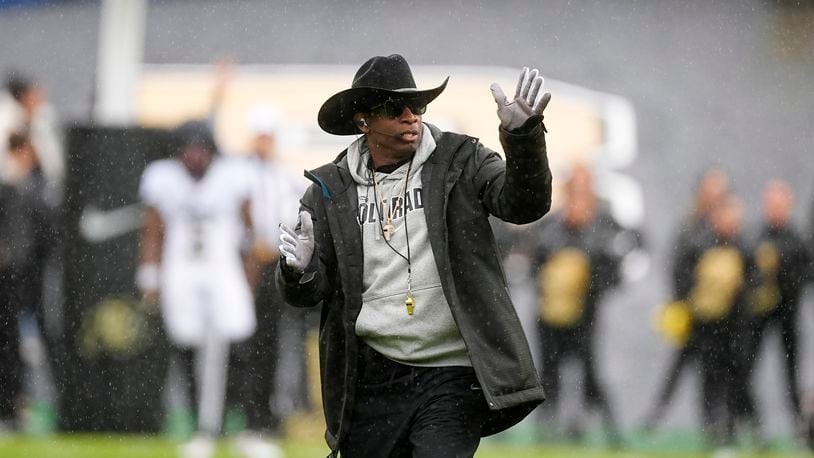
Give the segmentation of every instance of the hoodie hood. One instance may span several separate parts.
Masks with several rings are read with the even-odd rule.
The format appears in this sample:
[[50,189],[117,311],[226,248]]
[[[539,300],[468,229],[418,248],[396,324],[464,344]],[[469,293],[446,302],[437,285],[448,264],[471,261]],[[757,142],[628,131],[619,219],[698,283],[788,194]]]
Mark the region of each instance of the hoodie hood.
[[[348,147],[347,154],[348,167],[351,175],[356,183],[360,185],[370,185],[368,169],[368,164],[370,160],[370,153],[366,136],[362,135]],[[412,166],[413,170],[418,170],[422,164],[426,161],[436,148],[436,143],[428,126],[422,123],[422,136],[414,157]],[[392,173],[394,178],[400,174],[398,170]]]

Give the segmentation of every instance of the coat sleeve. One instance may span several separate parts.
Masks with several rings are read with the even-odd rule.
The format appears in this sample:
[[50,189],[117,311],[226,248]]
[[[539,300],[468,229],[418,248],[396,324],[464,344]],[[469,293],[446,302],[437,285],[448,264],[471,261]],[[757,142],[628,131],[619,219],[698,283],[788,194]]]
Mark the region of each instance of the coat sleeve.
[[[308,189],[300,202],[300,211],[306,211],[311,215],[314,228],[315,246],[313,255],[309,264],[302,274],[287,268],[283,259],[278,264],[276,275],[277,285],[284,299],[288,304],[299,307],[312,307],[320,304],[333,289],[329,279],[334,278],[331,272],[336,269],[332,256],[333,251],[320,190],[313,184]],[[299,224],[295,230],[300,229]]]
[[551,207],[552,178],[547,158],[545,139],[545,131],[541,116],[533,116],[520,128],[510,132],[500,128],[500,139],[507,158],[505,163],[498,154],[479,144],[475,154],[477,170],[474,176],[474,185],[486,209],[493,215],[503,220],[518,224],[525,224],[535,221],[547,213]]

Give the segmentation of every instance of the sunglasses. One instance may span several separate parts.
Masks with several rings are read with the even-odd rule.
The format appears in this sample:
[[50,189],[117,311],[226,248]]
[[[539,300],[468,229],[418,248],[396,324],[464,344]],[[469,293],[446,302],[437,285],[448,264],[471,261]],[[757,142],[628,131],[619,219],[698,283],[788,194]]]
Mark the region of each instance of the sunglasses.
[[407,101],[403,99],[394,99],[390,98],[383,102],[370,108],[371,115],[388,118],[395,118],[401,115],[406,107],[415,115],[421,115],[425,113],[427,105],[414,101]]

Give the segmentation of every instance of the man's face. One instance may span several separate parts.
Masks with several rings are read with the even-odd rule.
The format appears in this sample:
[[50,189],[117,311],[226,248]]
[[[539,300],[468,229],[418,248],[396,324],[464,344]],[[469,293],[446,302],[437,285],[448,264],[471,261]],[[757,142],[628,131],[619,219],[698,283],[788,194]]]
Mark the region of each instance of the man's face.
[[577,194],[580,193],[584,193],[593,194],[593,175],[589,169],[582,165],[577,165],[573,170],[571,176],[566,185],[568,192]]
[[186,146],[182,151],[181,161],[190,174],[196,179],[201,179],[205,174],[212,160],[212,153],[206,148],[200,145],[193,145],[195,144]]
[[275,145],[275,139],[273,135],[266,133],[260,133],[255,136],[252,141],[253,142],[252,149],[258,156],[265,160],[269,161],[274,159]]
[[763,195],[763,211],[766,222],[773,227],[784,227],[790,219],[793,207],[793,196],[790,187],[784,183],[776,182],[772,182],[765,187]]
[[703,215],[709,212],[723,200],[729,191],[729,179],[727,175],[718,169],[712,169],[705,173],[697,190],[697,208]]
[[712,211],[712,226],[715,233],[719,236],[726,239],[731,239],[737,236],[741,231],[743,219],[743,204],[737,199],[733,197],[723,199],[725,200]]
[[397,160],[406,158],[415,153],[420,142],[422,131],[421,120],[425,107],[410,107],[398,102],[377,109],[375,106],[365,118],[367,122],[367,139],[373,153],[382,156],[386,159],[392,159]]
[[588,226],[594,220],[596,213],[596,198],[594,194],[590,192],[579,191],[575,191],[568,194],[564,209],[564,215],[566,224],[573,228],[582,228]]
[[42,104],[45,97],[44,91],[39,86],[33,86],[25,91],[20,99],[20,103],[28,114],[32,116]]

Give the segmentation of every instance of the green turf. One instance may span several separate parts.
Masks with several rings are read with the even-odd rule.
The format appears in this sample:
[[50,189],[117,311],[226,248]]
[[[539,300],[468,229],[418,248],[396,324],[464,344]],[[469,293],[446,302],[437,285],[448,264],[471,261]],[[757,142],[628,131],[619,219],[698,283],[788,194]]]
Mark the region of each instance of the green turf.
[[[5,458],[159,458],[176,456],[178,442],[156,437],[117,435],[58,435],[41,438],[26,436],[12,436],[0,437],[0,457]],[[485,441],[476,456],[480,458],[548,458],[570,457],[593,458],[642,458],[646,457],[667,458],[700,458],[710,456],[701,452],[664,452],[638,449],[634,451],[610,451],[600,446],[542,445],[510,446],[496,441]],[[322,457],[327,454],[327,449],[321,444],[284,443],[286,458],[307,458]],[[812,454],[786,450],[770,453],[753,453],[742,451],[730,456],[741,458],[812,458]],[[228,439],[219,442],[217,458],[232,458],[237,456],[231,453]]]

